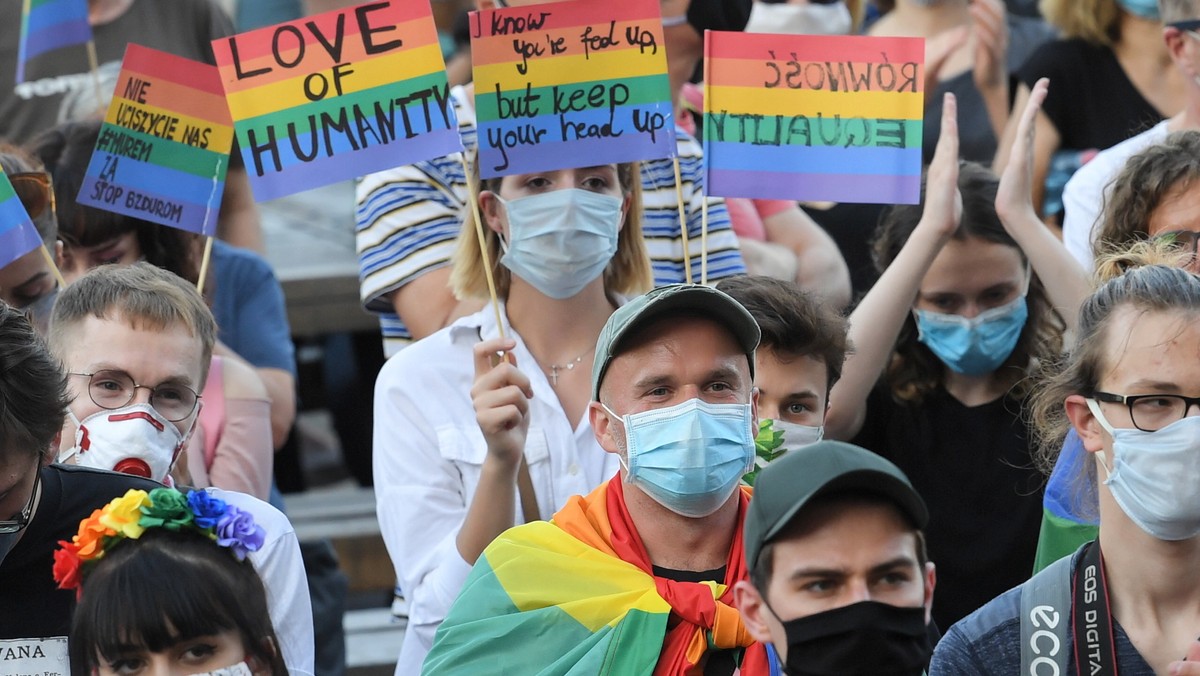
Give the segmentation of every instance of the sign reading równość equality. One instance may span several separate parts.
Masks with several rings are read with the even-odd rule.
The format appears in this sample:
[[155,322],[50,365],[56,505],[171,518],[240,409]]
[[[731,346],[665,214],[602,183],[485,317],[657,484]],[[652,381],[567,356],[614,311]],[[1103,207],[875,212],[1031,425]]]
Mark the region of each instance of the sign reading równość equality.
[[428,0],[391,0],[364,4],[256,30],[212,42],[240,148],[256,199],[264,201],[392,167],[453,153],[462,149],[433,18]]
[[617,2],[575,1],[473,12],[470,17],[475,102],[478,126],[480,176],[486,177],[672,157],[676,146],[659,0],[621,0]]
[[911,204],[919,202],[924,94],[924,40],[916,38],[894,38],[752,34],[708,31],[705,42],[706,77],[704,111],[704,142],[707,193],[719,196],[860,203]]
[[77,199],[83,204],[208,236],[215,235],[233,136],[232,124],[216,70],[213,66],[131,43],[126,50],[117,84]]

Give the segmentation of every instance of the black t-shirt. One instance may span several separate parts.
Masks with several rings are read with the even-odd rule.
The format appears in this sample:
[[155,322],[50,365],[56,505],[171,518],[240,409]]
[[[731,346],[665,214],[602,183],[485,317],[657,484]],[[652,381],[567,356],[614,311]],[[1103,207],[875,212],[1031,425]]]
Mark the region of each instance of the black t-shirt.
[[33,518],[21,539],[0,564],[0,639],[67,636],[76,592],[58,589],[53,578],[53,554],[59,540],[70,540],[78,531],[79,523],[97,509],[131,489],[153,490],[162,484],[127,475],[73,466],[51,465],[41,470],[41,499]]
[[1064,39],[1043,44],[1018,71],[1018,77],[1030,88],[1041,77],[1049,77],[1050,86],[1042,108],[1061,136],[1061,148],[1075,150],[1106,149],[1159,123],[1164,117],[1133,85],[1110,48],[1091,44],[1079,39]]
[[[711,581],[722,583],[725,577],[726,567],[705,571],[686,571],[663,568],[658,566],[652,566],[652,571],[655,576],[679,582],[701,583]],[[736,650],[710,650],[703,670],[704,676],[731,676],[736,673],[737,667]]]
[[889,205],[840,203],[826,209],[802,205],[802,209],[834,239],[847,265],[850,273],[853,299],[857,302],[872,287],[879,276],[873,261],[870,244],[881,219]]
[[869,397],[866,423],[854,442],[889,459],[901,468],[926,503],[931,517],[926,532],[929,557],[937,566],[937,586],[934,594],[933,617],[939,627],[948,627],[1008,589],[1028,579],[1031,574],[1042,515],[1043,478],[1032,462],[1026,426],[1020,416],[1021,402],[1005,397],[973,408],[964,405],[940,387],[919,406],[899,405],[885,389],[877,387]]

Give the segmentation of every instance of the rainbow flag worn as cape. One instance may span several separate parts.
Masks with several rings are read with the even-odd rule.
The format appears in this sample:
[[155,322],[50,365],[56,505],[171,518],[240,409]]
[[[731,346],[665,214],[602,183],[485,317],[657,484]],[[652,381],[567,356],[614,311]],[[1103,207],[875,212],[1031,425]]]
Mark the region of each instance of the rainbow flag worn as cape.
[[88,18],[87,0],[23,0],[22,20],[15,82],[19,84],[25,82],[25,66],[28,61],[47,52],[92,41],[92,33]]
[[[707,650],[743,648],[739,673],[748,676],[764,676],[769,673],[767,651],[750,637],[732,603],[732,584],[747,577],[740,526],[731,548],[723,584],[676,582],[653,576],[650,560],[624,505],[622,481],[618,475],[585,497],[575,495],[551,522],[535,522],[509,529],[485,549],[437,634],[422,673],[440,675],[502,673],[539,675],[700,676]],[[751,491],[743,486],[738,519],[741,524]]]
[[1073,554],[1083,543],[1095,540],[1098,535],[1098,509],[1095,483],[1086,483],[1080,479],[1084,471],[1083,463],[1091,461],[1090,454],[1086,452],[1076,432],[1072,428],[1067,435],[1044,493],[1043,506],[1043,516],[1035,558],[1034,574],[1060,558]]

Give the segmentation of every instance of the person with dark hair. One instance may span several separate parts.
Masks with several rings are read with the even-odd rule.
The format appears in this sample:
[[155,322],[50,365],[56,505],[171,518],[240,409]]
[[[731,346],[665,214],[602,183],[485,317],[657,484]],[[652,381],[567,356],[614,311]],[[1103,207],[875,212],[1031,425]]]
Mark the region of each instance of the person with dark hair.
[[[1021,411],[1036,365],[1061,353],[1063,333],[1069,326],[1056,308],[1071,310],[1086,293],[1085,276],[1033,212],[1028,189],[1029,171],[1025,156],[1016,159],[1000,182],[988,169],[956,159],[954,105],[949,98],[937,155],[928,170],[921,205],[893,207],[881,225],[874,245],[881,276],[850,318],[850,337],[855,347],[832,394],[825,430],[829,438],[849,440],[889,458],[905,472],[929,506],[928,543],[931,557],[939,562],[940,584],[933,614],[939,626],[949,626],[1000,592],[1027,578],[1032,565],[1041,513],[1041,477],[1034,467]],[[1032,117],[1047,85],[1043,82],[1023,114],[1024,130],[1032,130]],[[1015,147],[1022,153],[1032,146],[1032,136]]]
[[72,623],[70,646],[72,673],[81,676],[125,676],[133,674],[205,674],[225,676],[289,676],[269,614],[266,589],[246,555],[259,549],[268,533],[246,512],[202,491],[183,493],[166,487],[148,491],[131,489],[79,523],[77,533],[54,553],[54,578],[60,589],[77,591],[78,601]]
[[[782,433],[782,449],[790,451],[822,440],[829,391],[840,377],[848,348],[846,320],[825,302],[804,291],[795,283],[758,276],[738,276],[724,279],[716,286],[746,307],[759,325],[762,337],[756,355],[756,372],[755,385],[758,391],[760,417],[772,421],[772,430]],[[761,455],[755,462],[760,465],[765,464]]]
[[735,583],[734,598],[748,631],[759,641],[771,645],[785,675],[800,676],[812,674],[922,676],[938,634],[930,618],[936,578],[934,564],[927,559],[923,531],[929,517],[925,504],[896,465],[863,448],[840,442],[825,441],[789,454],[760,472],[746,518],[744,542],[751,580]]
[[1032,421],[1045,448],[1057,449],[1069,428],[1080,437],[1086,456],[1076,476],[1077,490],[1095,492],[1099,508],[1098,537],[1040,572],[1027,583],[1007,591],[950,629],[935,650],[930,676],[1035,674],[1200,674],[1200,645],[1195,634],[1200,622],[1200,590],[1194,576],[1200,565],[1200,416],[1200,360],[1200,277],[1181,268],[1167,247],[1143,244],[1130,251],[1099,259],[1096,272],[1101,285],[1080,307],[1076,347],[1047,372],[1032,402]]
[[44,334],[58,284],[48,260],[58,252],[57,228],[51,179],[38,160],[20,148],[0,142],[0,165],[40,236],[47,253],[34,250],[0,268],[0,301],[27,312],[40,331]]
[[56,589],[49,572],[57,540],[69,539],[80,521],[115,495],[132,488],[151,489],[159,485],[141,478],[52,463],[69,399],[65,375],[23,313],[0,301],[0,406],[0,640],[19,657],[3,662],[7,673],[41,673],[40,665],[53,665],[59,672],[67,662],[67,637],[74,594]]

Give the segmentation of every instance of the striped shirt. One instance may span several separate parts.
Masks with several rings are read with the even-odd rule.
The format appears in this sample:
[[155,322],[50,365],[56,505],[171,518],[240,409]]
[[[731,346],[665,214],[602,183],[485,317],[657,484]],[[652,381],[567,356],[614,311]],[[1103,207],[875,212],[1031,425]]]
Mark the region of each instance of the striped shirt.
[[[360,294],[364,308],[379,315],[386,353],[388,357],[413,341],[410,333],[394,310],[389,294],[428,271],[450,265],[469,195],[460,157],[452,155],[370,174],[361,179],[357,187],[356,238],[361,283]],[[644,213],[643,230],[656,286],[686,281],[672,159],[641,162]],[[701,146],[694,138],[676,128],[683,201],[687,206],[690,265],[694,282],[700,280],[702,252],[701,233],[703,170]],[[746,272],[723,200],[710,196],[708,205],[707,269],[709,282]],[[469,151],[477,145],[475,114],[461,86],[450,91],[464,145]]]

